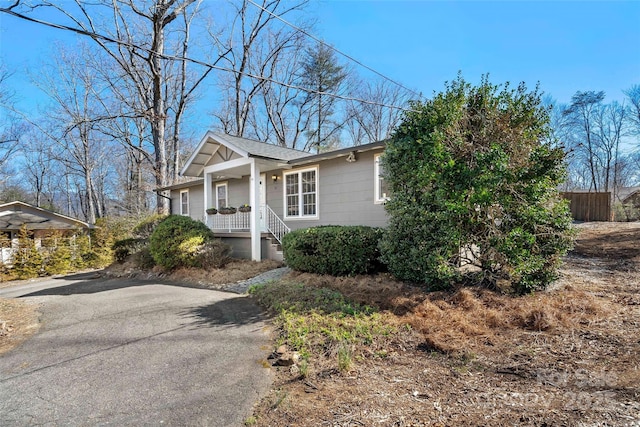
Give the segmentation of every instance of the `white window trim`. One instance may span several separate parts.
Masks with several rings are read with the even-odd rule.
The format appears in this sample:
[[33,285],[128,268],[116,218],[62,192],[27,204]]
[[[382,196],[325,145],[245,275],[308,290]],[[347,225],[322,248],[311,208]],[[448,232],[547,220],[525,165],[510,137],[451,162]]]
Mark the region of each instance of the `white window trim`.
[[[189,190],[187,189],[185,190],[181,190],[180,192],[179,201],[180,211],[180,215],[187,216],[189,216],[190,207],[190,203]],[[186,206],[187,208],[185,213],[183,210],[183,205],[182,201],[183,197],[183,193],[187,195]]]
[[226,196],[227,206],[230,206],[229,197],[229,188],[228,181],[223,181],[225,182],[217,182],[215,185],[215,196],[214,194],[215,200],[215,205],[216,209],[220,209],[221,208],[218,203],[219,203],[218,192],[218,188],[223,186],[226,187],[226,191],[225,189]]
[[380,182],[379,178],[380,172],[380,159],[383,153],[378,154],[374,155],[374,204],[382,204],[390,200],[388,195],[383,197],[380,193],[381,193]]
[[[320,198],[319,193],[319,168],[318,164],[313,166],[299,169],[284,171],[282,180],[283,194],[283,207],[284,219],[289,220],[318,220],[319,218],[320,203],[319,202]],[[303,200],[301,188],[302,186],[302,180],[301,176],[298,181],[299,209],[300,215],[294,216],[289,216],[287,206],[286,179],[287,175],[298,174],[300,175],[304,172],[308,172],[309,171],[315,171],[315,193],[316,197],[315,201],[316,205],[315,215],[303,215]]]

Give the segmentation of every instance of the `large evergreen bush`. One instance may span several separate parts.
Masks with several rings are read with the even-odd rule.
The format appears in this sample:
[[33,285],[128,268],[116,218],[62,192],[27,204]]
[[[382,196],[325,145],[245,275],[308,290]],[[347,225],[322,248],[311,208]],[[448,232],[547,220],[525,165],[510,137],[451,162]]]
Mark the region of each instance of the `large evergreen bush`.
[[36,246],[33,233],[27,229],[26,225],[23,225],[18,232],[18,246],[16,251],[13,256],[13,273],[20,279],[26,279],[36,277],[43,273],[43,258]]
[[557,188],[565,176],[564,151],[542,143],[548,130],[548,116],[537,91],[529,92],[523,84],[514,89],[492,85],[485,77],[477,88],[459,78],[431,100],[424,103],[414,103],[387,145],[383,159],[385,178],[392,188],[392,196],[386,207],[389,217],[389,228],[381,245],[383,258],[392,274],[401,279],[436,288],[448,287],[454,282],[465,278],[521,293],[544,287],[554,279],[562,256],[572,246],[571,219],[566,201],[560,199]]
[[50,232],[46,238],[42,239],[42,244],[44,255],[43,264],[44,272],[48,275],[65,274],[72,270],[72,257],[69,245],[69,238],[64,236],[60,231],[56,230]]

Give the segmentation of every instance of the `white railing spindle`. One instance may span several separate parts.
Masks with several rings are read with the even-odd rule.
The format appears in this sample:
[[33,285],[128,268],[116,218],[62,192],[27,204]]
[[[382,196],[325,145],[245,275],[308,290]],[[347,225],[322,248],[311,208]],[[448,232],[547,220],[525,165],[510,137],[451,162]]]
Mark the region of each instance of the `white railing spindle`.
[[[235,214],[225,215],[221,214],[209,215],[207,222],[212,230],[224,230],[228,232],[237,231],[247,231],[251,229],[251,212],[236,212]],[[282,243],[282,239],[284,235],[291,231],[290,229],[274,211],[267,205],[260,207],[261,222],[268,232],[272,234],[279,243]]]

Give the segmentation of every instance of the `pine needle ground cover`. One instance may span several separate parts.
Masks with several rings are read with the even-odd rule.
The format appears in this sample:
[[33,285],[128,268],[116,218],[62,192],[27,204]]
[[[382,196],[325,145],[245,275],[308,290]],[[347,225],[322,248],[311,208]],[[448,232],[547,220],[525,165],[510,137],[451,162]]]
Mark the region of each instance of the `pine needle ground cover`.
[[[547,290],[523,296],[504,295],[481,288],[468,287],[430,293],[395,281],[388,275],[337,278],[306,273],[287,276],[289,283],[270,297],[263,295],[256,300],[275,310],[276,343],[296,347],[294,339],[303,336],[309,364],[303,368],[278,367],[273,390],[257,407],[251,422],[259,426],[282,425],[305,426],[326,425],[430,426],[435,425],[505,426],[578,425],[637,425],[640,421],[640,253],[640,224],[601,223],[579,225],[575,249],[565,257],[560,279]],[[369,331],[348,340],[334,340],[328,331],[358,331],[357,324]],[[317,295],[338,309],[314,310]]]

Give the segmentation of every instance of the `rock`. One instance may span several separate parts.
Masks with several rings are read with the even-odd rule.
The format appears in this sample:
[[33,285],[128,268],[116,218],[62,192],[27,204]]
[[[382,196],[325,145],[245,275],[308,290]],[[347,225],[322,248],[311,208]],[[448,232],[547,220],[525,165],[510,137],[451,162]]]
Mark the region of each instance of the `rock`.
[[286,345],[280,345],[276,351],[277,354],[282,355],[287,353],[288,349]]
[[274,365],[277,366],[291,366],[295,364],[299,361],[300,355],[296,352],[288,352],[282,355],[281,355],[279,359],[277,359]]

